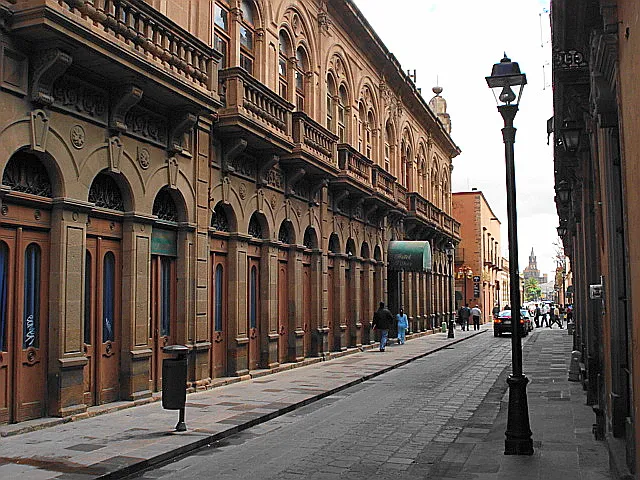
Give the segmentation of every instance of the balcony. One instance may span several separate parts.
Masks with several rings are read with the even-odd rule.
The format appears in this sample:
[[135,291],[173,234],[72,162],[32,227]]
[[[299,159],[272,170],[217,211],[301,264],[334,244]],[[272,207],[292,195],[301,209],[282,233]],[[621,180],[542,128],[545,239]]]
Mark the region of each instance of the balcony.
[[96,80],[107,85],[120,85],[124,83],[139,83],[144,90],[144,98],[155,99],[170,110],[177,107],[184,107],[186,103],[195,103],[200,110],[212,111],[219,101],[217,93],[217,70],[218,54],[206,44],[161,14],[142,0],[15,0],[10,24],[12,35],[30,43],[33,51],[40,52],[56,49],[71,57],[72,68],[82,69],[96,76]]
[[409,192],[407,195],[408,218],[413,220],[421,224],[441,231],[455,238],[460,239],[460,224],[454,219],[425,199],[421,195],[416,192]]
[[303,168],[309,175],[325,177],[337,175],[338,171],[336,147],[338,137],[316,122],[303,112],[293,112],[292,117],[293,126],[292,130],[293,142],[293,153],[281,157],[281,164]]
[[219,72],[219,78],[225,93],[225,106],[219,110],[219,120],[215,128],[222,137],[240,136],[246,139],[249,145],[257,149],[265,149],[273,151],[274,145],[279,154],[287,154],[293,150],[292,126],[292,112],[295,106],[288,102],[257,80],[241,67],[232,67]]
[[396,178],[381,167],[377,165],[372,165],[372,179],[371,181],[374,192],[376,196],[392,206],[395,207],[396,200],[395,191],[396,184],[395,182]]

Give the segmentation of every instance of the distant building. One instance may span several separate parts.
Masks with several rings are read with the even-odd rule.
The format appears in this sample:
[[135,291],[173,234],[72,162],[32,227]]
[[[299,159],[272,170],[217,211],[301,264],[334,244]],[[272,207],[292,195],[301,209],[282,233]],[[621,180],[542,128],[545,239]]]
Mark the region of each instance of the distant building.
[[528,266],[524,269],[523,274],[525,281],[531,278],[535,278],[539,284],[548,283],[547,274],[540,275],[540,272],[537,266],[537,262],[536,257],[534,253],[534,249],[532,247],[531,253],[529,257],[529,262]]

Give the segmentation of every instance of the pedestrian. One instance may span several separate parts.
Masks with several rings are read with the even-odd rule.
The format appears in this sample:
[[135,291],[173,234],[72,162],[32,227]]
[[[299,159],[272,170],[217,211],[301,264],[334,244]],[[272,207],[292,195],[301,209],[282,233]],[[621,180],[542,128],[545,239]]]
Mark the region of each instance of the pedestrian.
[[545,322],[548,328],[551,328],[547,315],[549,312],[549,308],[547,304],[543,303],[541,307],[541,327],[545,325]]
[[481,310],[478,305],[477,303],[471,310],[471,315],[473,320],[473,324],[474,330],[479,330],[480,328],[480,318],[482,314]]
[[496,303],[494,307],[493,308],[492,312],[494,320],[494,322],[496,318],[497,320],[500,310],[499,304]]
[[408,319],[406,314],[404,313],[403,308],[399,308],[399,312],[396,316],[397,320],[398,338],[398,344],[405,344],[405,335],[408,328]]
[[563,328],[562,321],[561,321],[559,309],[557,305],[554,305],[551,311],[550,310],[551,319],[549,328],[552,328],[553,323],[557,323],[561,329]]
[[535,304],[534,316],[536,328],[539,328],[540,326],[541,309],[540,308],[538,304]]
[[469,326],[469,319],[471,312],[469,308],[468,304],[466,304],[460,308],[458,312],[458,316],[461,326],[461,330],[464,331],[466,326],[466,330],[468,330]]
[[388,341],[389,329],[394,321],[393,316],[389,310],[385,308],[384,302],[380,302],[378,310],[374,314],[372,324],[373,328],[380,330],[381,334],[380,343],[380,351],[384,352]]

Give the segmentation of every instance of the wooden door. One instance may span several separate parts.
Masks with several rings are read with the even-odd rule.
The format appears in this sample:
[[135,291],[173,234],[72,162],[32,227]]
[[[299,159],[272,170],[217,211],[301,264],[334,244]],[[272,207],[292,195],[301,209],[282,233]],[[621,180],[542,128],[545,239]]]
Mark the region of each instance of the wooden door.
[[255,258],[250,258],[248,264],[248,278],[247,285],[248,289],[247,300],[247,321],[248,319],[247,329],[249,338],[248,347],[248,369],[253,370],[259,368],[260,358],[260,297],[260,266],[259,259]]
[[288,360],[289,323],[288,296],[288,266],[287,262],[279,262],[278,267],[278,288],[277,293],[278,315],[278,362],[283,363]]
[[328,337],[328,347],[329,351],[333,351],[336,349],[335,334],[336,336],[334,321],[334,268],[332,258],[329,262],[327,274],[327,325],[329,330]]
[[87,289],[85,302],[89,305],[85,305],[85,351],[88,361],[84,371],[85,399],[89,405],[109,403],[120,399],[120,367],[121,329],[121,304],[122,266],[120,241],[101,237],[87,237],[86,275],[85,280]]
[[211,360],[212,370],[211,375],[213,379],[227,375],[227,346],[228,342],[227,335],[228,330],[227,313],[227,282],[226,257],[220,255],[212,254],[212,262],[211,286],[212,298],[211,302],[212,310],[212,347],[212,356]]
[[49,240],[47,232],[32,232],[19,227],[15,229],[0,229],[0,410],[0,422],[19,422],[41,417],[46,414],[47,402],[46,385],[47,381],[48,281]]
[[304,337],[303,338],[303,347],[304,357],[309,357],[311,352],[311,306],[314,301],[311,295],[311,268],[309,263],[303,263],[303,288],[302,292],[303,296],[303,309],[302,307]]
[[151,265],[151,297],[152,301],[151,324],[152,337],[151,342],[153,352],[152,359],[152,387],[155,392],[161,390],[162,384],[162,363],[164,359],[172,355],[165,354],[163,350],[164,346],[175,344],[176,315],[177,311],[176,296],[176,259],[169,256],[153,255]]

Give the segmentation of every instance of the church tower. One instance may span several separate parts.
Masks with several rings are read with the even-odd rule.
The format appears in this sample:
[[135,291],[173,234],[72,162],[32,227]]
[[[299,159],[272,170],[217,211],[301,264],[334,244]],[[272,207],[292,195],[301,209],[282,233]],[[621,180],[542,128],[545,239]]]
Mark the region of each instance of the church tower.
[[539,283],[542,279],[540,277],[540,273],[537,266],[537,262],[533,247],[532,247],[531,253],[529,257],[529,262],[528,266],[524,269],[523,274],[525,281],[530,278],[536,278]]

